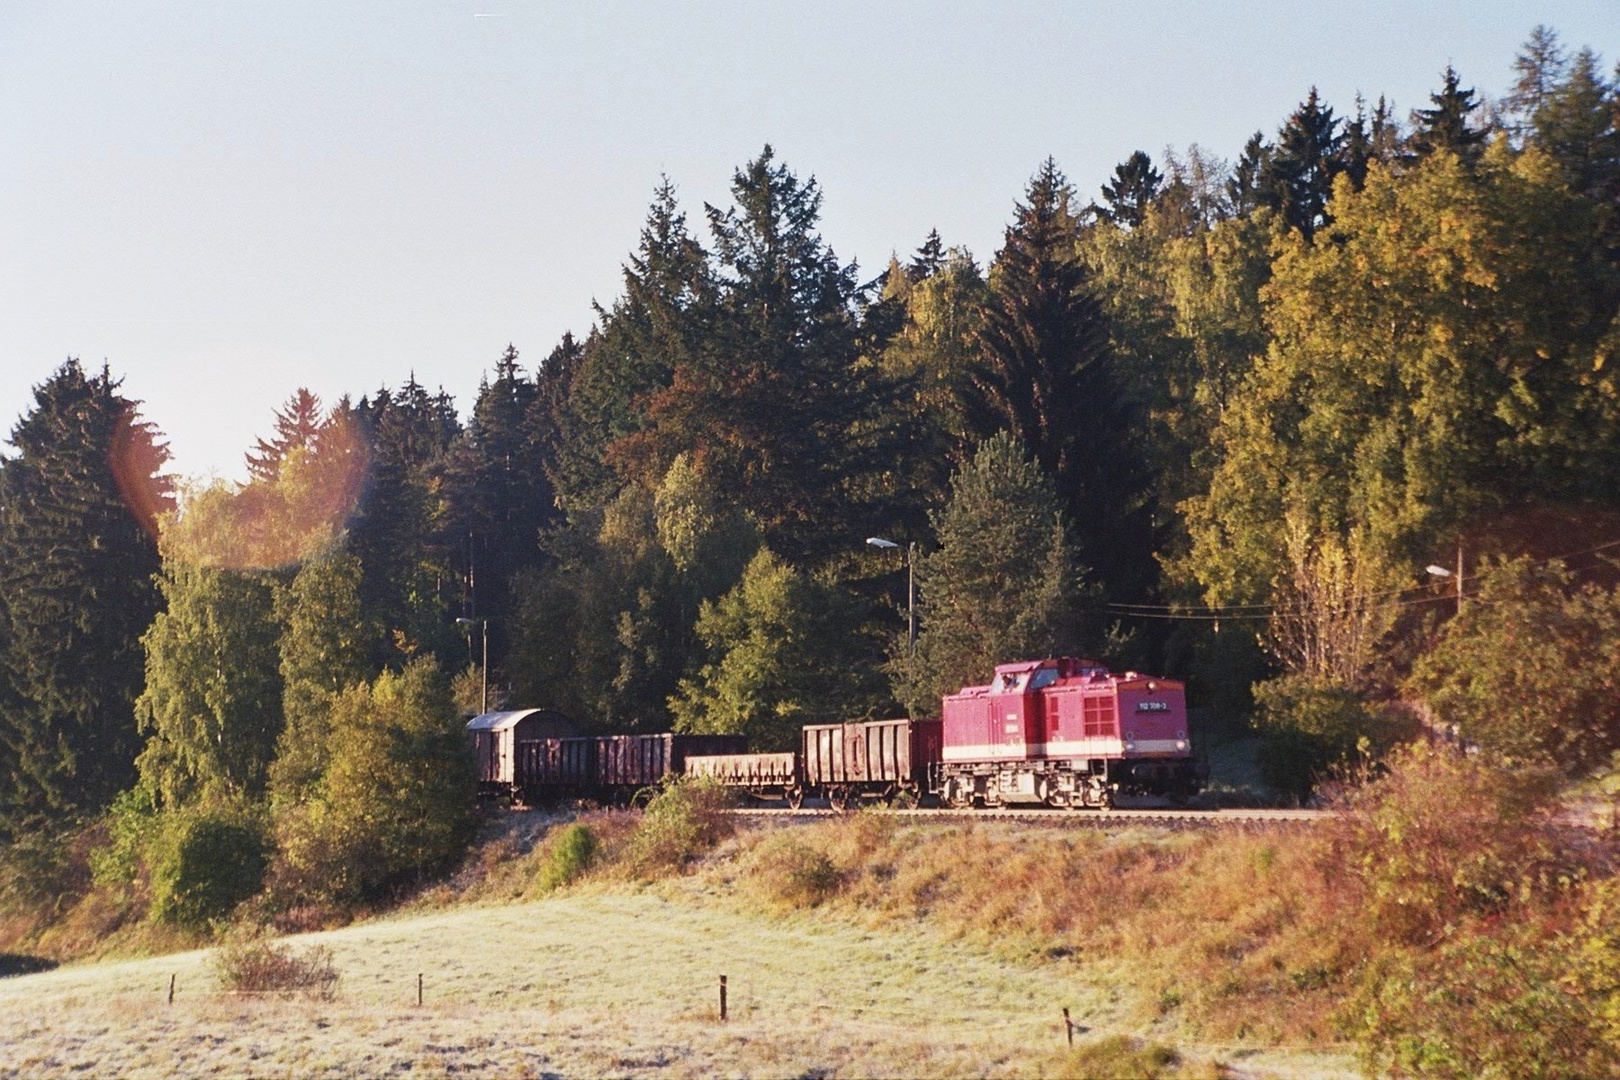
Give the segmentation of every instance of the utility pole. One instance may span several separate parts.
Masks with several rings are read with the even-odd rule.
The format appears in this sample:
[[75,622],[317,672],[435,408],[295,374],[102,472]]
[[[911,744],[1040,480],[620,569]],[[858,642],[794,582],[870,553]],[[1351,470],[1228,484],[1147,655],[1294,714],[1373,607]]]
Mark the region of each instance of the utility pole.
[[467,629],[469,636],[469,649],[471,645],[470,636],[472,626],[477,625],[481,628],[482,646],[482,652],[480,668],[481,680],[481,713],[488,713],[488,618],[456,618],[456,624]]

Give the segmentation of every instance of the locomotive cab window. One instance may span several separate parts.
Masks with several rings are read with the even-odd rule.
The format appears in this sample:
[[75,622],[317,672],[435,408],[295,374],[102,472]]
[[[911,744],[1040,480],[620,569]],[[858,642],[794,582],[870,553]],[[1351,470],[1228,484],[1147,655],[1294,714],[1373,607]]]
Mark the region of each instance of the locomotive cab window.
[[1014,693],[1021,692],[1028,677],[1027,673],[1014,674],[1009,673],[1001,676],[999,683],[999,690],[1004,693]]
[[1052,685],[1058,680],[1059,673],[1056,668],[1046,667],[1036,671],[1030,681],[1029,690],[1037,690]]

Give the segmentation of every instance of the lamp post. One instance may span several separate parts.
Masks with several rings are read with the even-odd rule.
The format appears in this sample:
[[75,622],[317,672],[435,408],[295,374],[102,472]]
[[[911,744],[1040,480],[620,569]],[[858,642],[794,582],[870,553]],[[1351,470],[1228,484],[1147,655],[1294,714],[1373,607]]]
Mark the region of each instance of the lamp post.
[[482,641],[482,653],[480,669],[481,677],[481,713],[488,713],[488,680],[487,676],[488,666],[488,620],[484,618],[462,618],[458,617],[455,621],[457,625],[466,628],[469,634],[469,647],[471,628],[475,625],[480,626]]
[[[906,558],[908,578],[908,654],[915,657],[917,633],[915,598],[915,555],[916,545],[913,540],[906,545]],[[884,550],[899,549],[898,543],[879,537],[869,537],[866,542],[870,545]]]
[[1463,548],[1459,544],[1455,571],[1433,564],[1426,567],[1426,571],[1433,576],[1444,578],[1454,577],[1456,588],[1456,607],[1457,615],[1461,614],[1463,603],[1464,575]]

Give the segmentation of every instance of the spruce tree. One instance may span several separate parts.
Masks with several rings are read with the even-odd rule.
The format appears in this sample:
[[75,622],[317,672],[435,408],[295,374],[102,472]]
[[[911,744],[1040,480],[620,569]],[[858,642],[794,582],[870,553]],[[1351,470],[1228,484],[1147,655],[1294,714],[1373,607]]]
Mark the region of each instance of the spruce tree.
[[1079,645],[1075,616],[1082,582],[1066,517],[1052,480],[1014,437],[1003,431],[983,443],[970,461],[952,478],[950,500],[931,517],[939,547],[918,561],[917,575],[922,618],[915,662],[903,656],[896,660],[897,692],[915,715],[937,715],[939,696],[987,679],[996,664],[1068,653]]
[[1444,73],[1442,90],[1429,96],[1434,108],[1415,110],[1412,115],[1413,131],[1409,139],[1410,148],[1420,158],[1443,148],[1470,162],[1477,160],[1489,135],[1489,128],[1471,126],[1470,118],[1481,106],[1473,89],[1462,89],[1456,71],[1448,65]]
[[516,348],[509,345],[496,367],[494,380],[483,382],[469,425],[450,452],[445,476],[447,499],[443,533],[464,581],[462,608],[466,616],[489,620],[492,665],[502,655],[508,638],[509,588],[514,574],[540,563],[539,532],[556,518],[555,496],[546,472],[542,449],[531,429],[531,411],[538,396],[537,384],[523,373]]
[[598,309],[601,327],[580,344],[579,356],[570,363],[565,404],[556,415],[560,442],[552,473],[560,504],[571,511],[598,508],[610,502],[621,483],[632,477],[656,484],[656,478],[641,475],[638,457],[621,455],[610,464],[607,451],[617,442],[636,435],[648,426],[647,405],[652,395],[669,387],[678,366],[691,363],[713,314],[716,288],[706,252],[690,234],[676,200],[674,185],[665,177],[656,191],[637,249],[623,269],[624,293],[609,309]]
[[138,747],[133,706],[143,680],[139,637],[158,610],[156,520],[170,505],[168,480],[160,473],[168,455],[151,425],[144,422],[106,369],[88,377],[77,360],[69,360],[35,389],[35,405],[11,432],[15,455],[0,461],[0,810],[0,829],[12,829],[33,816],[95,812],[132,780]]
[[1245,217],[1266,203],[1263,186],[1265,173],[1273,150],[1265,141],[1262,133],[1257,131],[1248,140],[1226,186],[1228,201],[1235,216]]
[[1286,222],[1308,239],[1328,221],[1327,205],[1331,197],[1333,179],[1346,167],[1341,155],[1343,136],[1331,108],[1321,103],[1314,86],[1306,99],[1295,111],[1279,132],[1276,146],[1261,175],[1262,201],[1278,211]]
[[992,268],[984,321],[978,335],[978,357],[972,374],[974,427],[984,436],[1003,429],[1030,451],[1053,480],[1077,531],[1082,551],[1113,599],[1141,598],[1151,586],[1153,575],[1148,473],[1136,423],[1110,348],[1107,324],[1076,249],[1076,224],[1069,208],[1073,191],[1050,158],[1034,177]]
[[668,387],[647,397],[648,427],[614,444],[611,456],[646,488],[654,489],[678,453],[686,453],[760,519],[772,548],[794,560],[844,542],[827,534],[832,522],[849,518],[860,489],[856,478],[884,467],[881,426],[869,423],[879,399],[860,384],[856,364],[864,343],[858,318],[855,266],[842,264],[817,232],[822,196],[814,180],[803,181],[778,162],[770,147],[734,174],[732,208],[706,207],[715,253],[717,296],[690,358],[676,366]]
[[923,244],[919,247],[906,268],[907,277],[915,284],[931,277],[945,265],[947,254],[937,229],[931,229]]
[[274,432],[270,439],[258,438],[254,449],[245,456],[250,480],[269,483],[276,479],[286,458],[296,450],[313,448],[328,421],[318,396],[304,388],[299,388],[282,408],[275,411],[273,424]]
[[1104,219],[1123,226],[1133,228],[1141,224],[1148,208],[1160,194],[1163,177],[1153,165],[1148,153],[1138,150],[1114,169],[1114,178],[1101,189],[1106,206],[1099,209]]
[[457,643],[449,611],[462,597],[453,587],[459,545],[439,531],[446,508],[441,477],[448,451],[461,431],[452,400],[442,391],[432,395],[412,377],[396,392],[383,387],[374,397],[362,398],[353,412],[370,448],[368,479],[357,513],[349,523],[347,549],[361,565],[360,597],[366,619],[375,625],[371,669],[396,665],[420,650],[448,658]]

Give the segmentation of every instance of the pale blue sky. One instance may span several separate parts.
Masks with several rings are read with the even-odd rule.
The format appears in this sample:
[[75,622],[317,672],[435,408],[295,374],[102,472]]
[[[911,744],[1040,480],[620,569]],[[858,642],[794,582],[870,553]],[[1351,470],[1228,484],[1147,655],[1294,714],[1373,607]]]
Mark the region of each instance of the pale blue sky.
[[299,385],[331,399],[417,378],[469,407],[480,376],[512,341],[532,365],[568,330],[587,331],[593,299],[610,302],[661,172],[671,175],[695,224],[704,201],[725,201],[731,171],[771,141],[783,162],[824,186],[824,236],[869,277],[934,229],[987,261],[1029,174],[1049,153],[1088,197],[1133,150],[1197,144],[1230,159],[1256,128],[1271,134],[1312,85],[1343,115],[1357,94],[1390,96],[1402,112],[1424,103],[1448,62],[1485,94],[1504,92],[1517,49],[1538,22],[1614,61],[1620,53],[1620,12],[1615,1],[1420,3],[768,3],[324,2],[98,3],[4,0],[0,4],[0,429],[8,433],[39,383],[68,355],[111,367],[171,441],[178,471],[240,476],[240,455]]

